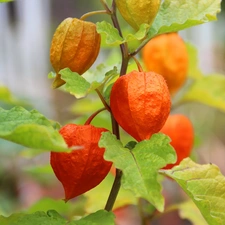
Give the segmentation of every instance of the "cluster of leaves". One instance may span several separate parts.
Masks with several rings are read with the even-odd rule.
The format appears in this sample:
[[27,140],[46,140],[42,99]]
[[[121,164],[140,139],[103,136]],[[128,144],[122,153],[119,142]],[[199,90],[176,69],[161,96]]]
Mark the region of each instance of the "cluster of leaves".
[[113,225],[114,223],[114,216],[112,212],[108,212],[103,210],[98,211],[83,218],[78,221],[75,221],[69,222],[55,211],[56,210],[50,210],[45,213],[46,212],[36,212],[32,214],[21,214],[23,213],[14,214],[7,218],[1,217],[0,218],[0,223],[3,225],[16,225],[21,224],[26,225],[30,225],[32,220],[32,224],[37,225],[43,224],[44,225],[86,225],[88,224],[93,225],[97,223],[93,222],[94,221],[101,221],[103,217],[104,219],[105,224],[109,225]]
[[[123,188],[132,192],[135,197],[145,199],[161,212],[164,210],[164,198],[161,192],[162,186],[159,180],[159,169],[176,160],[175,152],[169,144],[170,140],[167,136],[160,134],[154,134],[150,140],[140,142],[131,150],[124,148],[122,142],[118,140],[111,133],[103,133],[99,145],[106,148],[105,159],[113,162],[117,168],[123,171],[122,184]],[[127,43],[137,41],[138,47],[142,46],[153,37],[163,33],[178,31],[196,25],[215,20],[220,8],[220,0],[180,1],[165,0],[161,6],[160,10],[151,28],[144,23],[136,33],[129,33],[123,38],[119,35],[118,30],[105,21],[97,23],[97,29],[105,41],[105,45],[114,47],[126,42]],[[207,222],[214,225],[222,225],[225,220],[224,207],[225,179],[219,170],[217,166],[209,164],[205,165],[199,165],[187,158],[179,165],[170,170],[160,170],[160,174],[168,176],[175,180],[194,202]],[[29,111],[20,106],[7,110],[0,108],[0,137],[33,149],[38,149],[42,151],[69,151],[64,141],[58,132],[60,126],[57,122],[49,120],[35,110]],[[189,71],[190,84],[175,104],[182,104],[188,102],[198,102],[225,111],[225,88],[225,79],[223,75],[217,74],[204,75],[198,67],[196,49],[190,44],[186,44],[189,51],[190,66]],[[82,76],[71,71],[67,68],[60,71],[61,78],[67,82],[63,89],[79,99],[83,98],[96,89],[100,90],[107,102],[109,98],[111,85],[118,75],[117,63],[108,64],[101,64],[93,71],[89,70]],[[96,224],[104,219],[104,224],[109,225],[114,224],[114,217],[113,213],[101,210],[75,221],[68,222],[55,211],[51,210],[46,213],[40,211],[29,214],[14,214],[9,217],[0,216],[0,224],[6,225],[11,224],[31,224],[50,224],[55,225],[72,224]],[[201,219],[197,220],[192,213],[186,213],[191,209],[195,210],[190,202],[177,205],[182,217],[190,219],[196,225]],[[0,86],[0,102],[19,105],[18,100],[14,98],[6,87]],[[90,191],[86,196],[91,199]],[[5,0],[1,0],[0,2],[8,2]],[[128,65],[132,68],[133,64]]]

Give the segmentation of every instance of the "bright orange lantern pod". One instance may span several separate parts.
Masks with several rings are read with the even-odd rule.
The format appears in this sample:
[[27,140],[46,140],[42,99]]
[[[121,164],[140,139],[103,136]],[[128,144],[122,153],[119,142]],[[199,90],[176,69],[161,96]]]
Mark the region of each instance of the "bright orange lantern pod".
[[169,34],[164,34],[157,36],[149,41],[143,48],[142,55],[143,61],[148,71],[153,71],[162,75],[165,79],[167,83],[171,95],[174,95],[182,86],[185,82],[187,78],[188,72],[188,53],[184,42],[180,36],[176,33],[167,33]]
[[170,169],[174,166],[179,164],[183,159],[190,156],[192,148],[193,148],[194,140],[194,130],[191,121],[185,116],[181,114],[175,114],[169,116],[164,126],[163,127],[160,132],[161,132],[167,135],[171,138],[171,144],[174,148],[177,154],[177,159],[176,163],[172,164],[168,164],[164,169]]
[[171,102],[170,95],[165,79],[160,75],[156,73],[152,72],[143,72],[133,71],[129,73],[118,78],[114,84],[111,91],[110,100],[110,105],[112,113],[114,117],[118,123],[124,130],[138,141],[149,139],[153,134],[158,132],[162,127],[167,119],[170,112]]
[[98,185],[106,176],[109,173],[112,163],[104,160],[103,156],[105,151],[105,149],[98,146],[99,141],[102,133],[108,131],[104,128],[100,128],[89,125],[84,125],[68,124],[63,127],[59,131],[62,136],[69,147],[76,146],[80,146],[81,149],[70,151],[72,152],[51,152],[50,162],[54,172],[59,181],[61,182],[64,188],[65,194],[65,201],[66,201],[84,193]]
[[61,77],[58,73],[61,69],[69,67],[71,71],[82,74],[90,68],[95,61],[99,53],[100,48],[101,36],[97,32],[95,24],[91,22],[85,21],[75,18],[66,18],[57,28],[54,34],[51,45],[50,54],[50,60],[52,65],[54,69],[57,74],[56,78],[53,84],[53,87],[56,88],[64,84],[66,82],[61,79]]

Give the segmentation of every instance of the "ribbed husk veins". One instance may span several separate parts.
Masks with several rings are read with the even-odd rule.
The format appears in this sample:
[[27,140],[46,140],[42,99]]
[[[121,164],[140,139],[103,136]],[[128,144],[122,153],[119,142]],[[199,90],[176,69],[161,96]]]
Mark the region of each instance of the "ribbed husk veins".
[[167,135],[171,138],[171,143],[170,143],[174,148],[177,154],[177,160],[175,164],[169,164],[163,169],[170,169],[174,166],[179,164],[183,159],[190,156],[192,148],[193,148],[194,140],[194,129],[190,120],[185,115],[179,114],[173,114],[175,115],[170,115],[167,120],[160,132],[161,132]]
[[153,23],[154,19],[156,16],[160,6],[160,0],[116,0],[116,4],[122,16],[127,22],[130,25],[135,29],[138,30],[141,24],[146,23],[150,25]]
[[100,48],[101,36],[97,33],[95,24],[91,22],[80,20],[76,18],[67,18],[58,26],[54,34],[51,45],[50,52],[50,60],[53,67],[57,74],[53,87],[58,87],[65,83],[60,77],[58,73],[60,70],[67,67],[71,69],[71,71],[76,72],[82,74],[92,66],[96,59],[99,53]]
[[110,105],[113,115],[118,123],[124,130],[138,141],[150,138],[152,134],[157,133],[161,129],[165,122],[170,112],[171,102],[170,98],[170,94],[166,82],[162,76],[153,72],[144,72],[132,71],[132,72],[122,76],[117,79],[112,88],[110,98]]
[[65,194],[65,201],[69,201],[68,200],[82,194],[95,187],[103,180],[110,170],[112,163],[104,160],[103,156],[105,149],[98,146],[98,143],[102,133],[108,131],[103,128],[98,128],[91,125],[84,125],[68,124],[60,129],[60,133],[66,142],[68,147],[77,146],[81,147],[81,149],[74,150],[70,152],[51,152],[50,162],[55,174],[58,179],[62,184],[64,188]]

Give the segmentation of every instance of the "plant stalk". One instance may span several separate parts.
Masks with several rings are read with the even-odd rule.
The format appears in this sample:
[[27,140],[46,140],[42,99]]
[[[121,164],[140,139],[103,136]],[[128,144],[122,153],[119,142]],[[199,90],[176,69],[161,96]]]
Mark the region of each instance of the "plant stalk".
[[107,203],[106,202],[105,210],[110,211],[111,211],[116,200],[121,184],[122,171],[118,169],[116,169],[116,176],[110,193]]
[[[122,63],[120,72],[120,76],[125,75],[127,70],[128,64],[130,57],[129,55],[127,43],[125,42],[120,45],[120,49],[122,54]],[[112,4],[112,8],[111,13],[112,11],[111,18],[114,26],[118,31],[120,36],[123,38],[123,35],[117,18],[116,11],[116,4],[114,0]]]
[[134,60],[138,68],[139,72],[143,72],[143,69],[140,63],[136,58],[137,57],[133,56],[132,57]]
[[111,110],[109,106],[105,100],[101,93],[98,89],[95,89],[95,90],[97,93],[99,97],[106,109],[110,112],[111,112]]
[[111,13],[111,11],[108,6],[105,0],[100,0],[101,3],[105,9],[110,15]]
[[[116,200],[118,193],[120,189],[121,183],[122,171],[118,169],[116,169],[116,176],[112,187],[106,204],[105,209],[105,210],[110,211],[111,211]],[[129,55],[127,43],[124,43],[120,45],[120,48],[122,56],[122,64],[120,70],[120,76],[125,75],[127,70],[129,59]],[[117,18],[116,11],[116,5],[115,0],[113,0],[112,4],[111,13],[111,19],[114,26],[118,31],[121,37],[123,38],[122,32]],[[119,126],[114,117],[112,113],[111,112],[112,128],[113,134],[115,134],[118,140],[119,138],[120,140]]]
[[106,110],[105,106],[104,108],[102,108],[93,113],[87,120],[84,125],[89,125],[96,116],[101,112],[105,110]]
[[145,40],[144,40],[138,48],[134,51],[130,53],[129,52],[129,57],[135,56],[136,54],[140,52],[143,47],[151,40],[147,39]]

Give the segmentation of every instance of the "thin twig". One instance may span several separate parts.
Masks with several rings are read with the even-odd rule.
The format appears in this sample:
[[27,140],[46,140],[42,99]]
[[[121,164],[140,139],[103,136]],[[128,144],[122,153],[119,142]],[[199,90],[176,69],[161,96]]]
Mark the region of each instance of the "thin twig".
[[100,0],[103,6],[108,13],[111,14],[111,11],[108,6],[105,0]]
[[110,112],[111,112],[111,110],[109,106],[102,95],[98,89],[95,89],[95,90],[97,93],[99,97],[106,109]]
[[105,110],[106,110],[105,106],[104,108],[102,108],[93,113],[90,117],[86,120],[85,125],[89,125],[96,116],[101,112]]
[[135,56],[132,56],[132,57],[134,60],[138,68],[139,72],[143,72],[143,69],[140,63]]
[[145,39],[138,48],[134,51],[130,53],[129,54],[130,57],[134,56],[141,51],[141,50],[149,41],[149,39]]
[[89,12],[85,14],[83,14],[80,18],[80,20],[86,20],[86,18],[87,18],[94,15],[105,14],[110,14],[108,11],[104,10],[101,10],[97,11]]

